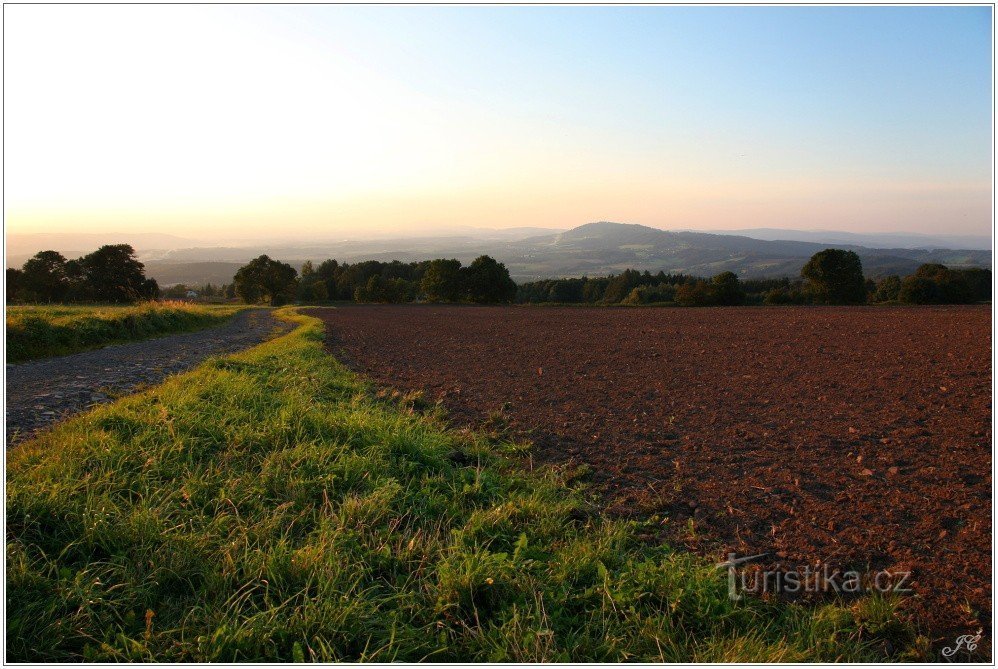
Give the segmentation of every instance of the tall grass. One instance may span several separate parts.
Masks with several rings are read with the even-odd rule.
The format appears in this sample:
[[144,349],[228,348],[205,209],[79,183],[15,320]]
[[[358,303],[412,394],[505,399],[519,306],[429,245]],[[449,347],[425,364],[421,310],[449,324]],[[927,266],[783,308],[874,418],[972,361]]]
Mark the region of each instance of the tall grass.
[[520,446],[482,435],[448,430],[436,409],[421,407],[415,398],[384,398],[326,354],[320,321],[284,310],[278,314],[301,324],[296,331],[239,355],[215,359],[146,393],[93,410],[10,452],[7,475],[7,649],[11,661],[623,661],[735,661],[880,660],[911,651],[910,636],[884,601],[816,608],[727,599],[725,575],[700,558],[641,540],[642,524],[606,520],[572,484],[572,471],[527,472],[518,466]]
[[10,306],[6,308],[7,362],[17,362],[46,357],[73,353],[110,344],[144,339],[165,334],[194,330],[221,323],[245,307],[230,305],[199,305],[176,301],[166,301],[124,306],[59,305],[53,306]]

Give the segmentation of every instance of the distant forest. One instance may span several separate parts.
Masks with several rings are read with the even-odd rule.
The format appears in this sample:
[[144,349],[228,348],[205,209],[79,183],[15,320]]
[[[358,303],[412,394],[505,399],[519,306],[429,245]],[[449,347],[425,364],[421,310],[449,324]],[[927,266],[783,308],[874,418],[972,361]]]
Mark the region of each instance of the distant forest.
[[968,304],[991,300],[992,272],[983,268],[953,269],[937,263],[922,264],[911,276],[890,275],[876,279],[866,278],[856,252],[830,248],[813,255],[796,278],[742,279],[729,270],[707,278],[687,274],[630,270],[610,276],[553,279],[515,284],[504,264],[484,254],[466,266],[456,259],[438,259],[415,262],[364,261],[350,264],[331,259],[316,265],[306,261],[299,271],[290,265],[262,255],[238,270],[231,284],[196,286],[176,285],[163,289],[144,275],[144,268],[129,245],[108,245],[73,261],[54,251],[40,251],[19,269],[6,269],[7,302],[129,302],[158,298],[186,299],[188,288],[196,292],[199,300],[241,300],[248,303],[289,304],[351,301],[361,303],[406,303],[411,302],[630,305],[655,304],[685,306],[811,304]]
[[[306,261],[299,277],[291,266],[262,256],[242,269],[235,279],[235,292],[248,301],[319,303],[329,301],[350,301],[366,303],[445,302],[549,304],[637,305],[652,304],[688,306],[736,305],[909,303],[914,304],[963,304],[991,300],[991,271],[986,269],[952,269],[940,264],[924,264],[909,276],[890,275],[875,280],[864,277],[859,256],[853,251],[830,249],[812,255],[798,278],[758,279],[742,280],[730,271],[706,278],[683,274],[629,270],[612,276],[553,279],[515,285],[504,264],[484,255],[466,267],[455,259],[438,259],[419,262],[369,261],[350,264],[328,259],[317,266]],[[272,276],[275,272],[284,276],[281,286],[267,288],[261,279],[249,280],[248,276]]]
[[517,303],[574,303],[631,305],[650,304],[673,304],[681,306],[704,306],[732,304],[760,305],[849,303],[966,304],[991,300],[992,275],[989,269],[951,269],[939,264],[924,264],[908,277],[889,275],[876,280],[859,276],[862,290],[855,290],[848,299],[841,299],[838,293],[830,296],[819,279],[805,277],[739,280],[733,273],[725,272],[710,279],[679,274],[641,272],[629,270],[615,276],[556,279],[525,283],[518,286]]

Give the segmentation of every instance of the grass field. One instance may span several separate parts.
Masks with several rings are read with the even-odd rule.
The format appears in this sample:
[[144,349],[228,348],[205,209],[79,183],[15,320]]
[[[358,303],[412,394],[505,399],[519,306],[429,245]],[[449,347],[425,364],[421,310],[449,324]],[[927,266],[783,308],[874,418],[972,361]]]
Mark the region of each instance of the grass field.
[[199,305],[176,301],[117,306],[70,305],[38,306],[8,306],[6,310],[7,362],[19,362],[40,358],[73,353],[109,344],[145,339],[161,335],[199,329],[221,323],[246,306],[240,305]]
[[528,472],[522,466],[523,447],[495,436],[448,430],[436,408],[422,406],[417,397],[383,397],[323,351],[323,328],[318,320],[285,310],[278,314],[301,324],[295,332],[239,355],[211,361],[154,389],[95,410],[9,452],[7,469],[7,648],[9,661],[271,661],[290,660],[579,661],[632,660],[737,661],[870,660],[917,658],[925,643],[896,621],[890,603],[876,598],[815,608],[727,598],[725,574],[701,558],[647,542],[648,524],[607,520],[575,486],[573,471]]

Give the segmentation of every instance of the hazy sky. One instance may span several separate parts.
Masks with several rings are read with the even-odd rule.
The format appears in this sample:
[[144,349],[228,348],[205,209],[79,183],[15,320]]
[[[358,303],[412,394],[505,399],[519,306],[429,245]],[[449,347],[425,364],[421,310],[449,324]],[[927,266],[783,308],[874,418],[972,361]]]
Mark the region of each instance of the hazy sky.
[[770,227],[988,234],[991,224],[991,8],[478,7],[12,6],[4,7],[5,212],[8,231],[156,231],[195,236],[360,236],[375,232],[431,232],[451,226],[506,227],[530,225],[567,228],[597,219],[699,229]]

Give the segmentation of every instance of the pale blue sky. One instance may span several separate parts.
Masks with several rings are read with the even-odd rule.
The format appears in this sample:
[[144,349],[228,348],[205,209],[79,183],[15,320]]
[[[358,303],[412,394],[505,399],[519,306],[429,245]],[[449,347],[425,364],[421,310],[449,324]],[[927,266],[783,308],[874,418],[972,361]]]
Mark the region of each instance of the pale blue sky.
[[[13,6],[7,11],[7,60],[9,115],[23,121],[24,141],[8,150],[8,160],[25,159],[24,177],[7,188],[23,227],[79,220],[82,209],[105,221],[113,210],[150,228],[185,221],[267,228],[275,216],[295,212],[303,229],[332,232],[344,228],[427,230],[452,225],[567,227],[598,219],[709,229],[763,226],[855,230],[987,233],[991,224],[991,7],[220,7],[40,8]],[[43,151],[52,129],[32,126],[43,104],[81,103],[95,110],[86,127],[106,123],[100,154],[74,134],[72,110],[42,113],[66,132]],[[69,77],[58,58],[85,62],[98,40],[109,51],[75,73],[76,97],[72,102],[51,91],[31,97],[31,82]],[[135,152],[135,134],[149,127],[174,129],[157,152]],[[144,117],[126,137],[112,111],[126,106]],[[158,103],[138,107],[119,84],[134,87]],[[103,65],[126,57],[136,69],[114,73]],[[69,166],[53,175],[50,160],[30,162],[40,153]],[[101,177],[81,195],[80,173]],[[133,175],[144,167],[157,177],[139,184]],[[31,65],[45,51],[54,65]],[[178,63],[171,50],[187,50]]]

